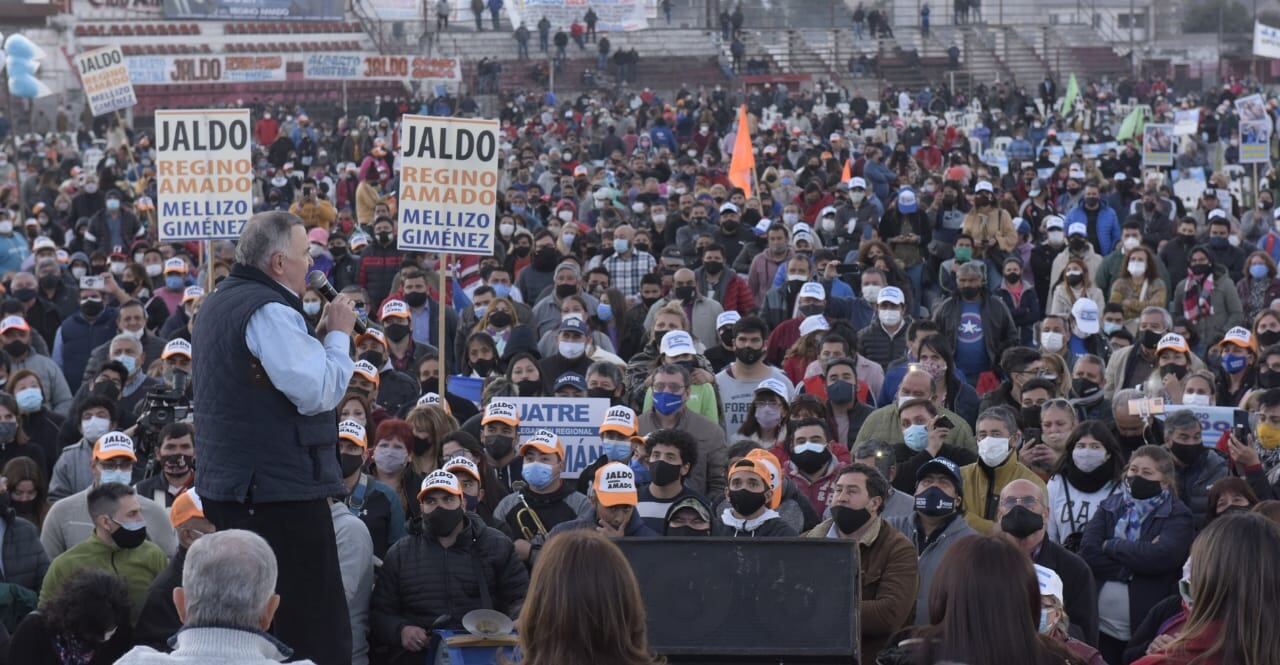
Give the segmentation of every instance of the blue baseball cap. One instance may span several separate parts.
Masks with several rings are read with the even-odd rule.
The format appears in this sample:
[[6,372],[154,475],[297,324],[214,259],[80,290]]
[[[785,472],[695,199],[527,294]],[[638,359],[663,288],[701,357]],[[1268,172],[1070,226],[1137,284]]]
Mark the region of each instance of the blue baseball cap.
[[918,209],[918,200],[916,194],[911,189],[904,189],[898,193],[898,211],[905,213],[915,213]]
[[959,496],[963,493],[963,481],[961,476],[959,467],[952,461],[945,457],[936,457],[919,466],[916,473],[916,483],[931,473],[941,473],[950,477],[955,487],[956,494]]
[[585,336],[590,335],[590,332],[583,318],[576,316],[566,316],[562,321],[557,331],[569,331],[576,332]]
[[570,372],[561,375],[556,381],[553,391],[558,390],[564,387],[571,387],[583,392],[587,391],[586,381],[582,375],[574,372]]

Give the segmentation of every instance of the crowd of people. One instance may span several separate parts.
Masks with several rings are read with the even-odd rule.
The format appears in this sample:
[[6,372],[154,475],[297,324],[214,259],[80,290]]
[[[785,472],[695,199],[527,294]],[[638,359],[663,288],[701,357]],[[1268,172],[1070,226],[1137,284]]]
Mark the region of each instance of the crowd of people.
[[[571,629],[527,608],[593,606],[539,570],[622,558],[584,530],[608,537],[814,537],[858,542],[862,662],[1273,663],[1280,649],[1268,626],[1280,514],[1280,218],[1269,168],[1253,201],[1242,201],[1224,165],[1236,162],[1234,100],[1252,91],[1241,81],[1207,95],[1172,98],[1161,80],[1087,83],[1070,115],[1060,117],[1051,85],[1032,95],[1000,85],[976,95],[965,122],[945,90],[887,95],[876,104],[830,87],[619,92],[564,100],[544,91],[503,95],[495,256],[460,258],[397,250],[398,130],[402,113],[476,114],[474,99],[373,100],[350,118],[254,103],[255,205],[275,223],[304,227],[310,262],[369,322],[346,342],[352,376],[330,421],[317,424],[343,480],[330,502],[342,580],[347,603],[353,653],[298,653],[317,663],[418,663],[469,610],[488,607],[518,618],[530,662],[647,662],[642,632],[588,645],[590,660],[558,650]],[[290,648],[262,634],[276,616],[275,565],[250,533],[217,529],[194,488],[196,475],[226,473],[195,444],[191,394],[219,361],[194,357],[192,334],[204,301],[241,265],[234,242],[163,244],[156,237],[155,153],[147,130],[110,124],[106,154],[86,164],[92,133],[18,137],[16,153],[0,154],[0,339],[0,507],[8,662],[74,664],[153,662],[220,648],[284,657]],[[1199,133],[1180,138],[1179,178],[1201,169],[1207,182],[1193,203],[1175,196],[1169,169],[1143,168],[1138,140],[1120,134],[1117,100],[1149,103],[1153,120],[1200,107]],[[567,443],[552,430],[523,431],[516,397],[608,399],[591,464],[571,479]],[[291,293],[309,330],[325,329],[326,298],[313,288]],[[755,165],[746,182],[729,174],[738,133],[749,131]],[[628,572],[607,611],[643,616]],[[232,610],[222,616],[193,601],[222,589]],[[262,476],[259,496],[305,478]],[[982,160],[999,140],[1008,165]]]

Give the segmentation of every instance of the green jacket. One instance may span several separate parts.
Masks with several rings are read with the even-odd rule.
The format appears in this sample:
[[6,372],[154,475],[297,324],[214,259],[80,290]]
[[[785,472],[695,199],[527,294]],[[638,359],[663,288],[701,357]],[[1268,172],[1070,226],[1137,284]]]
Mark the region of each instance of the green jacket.
[[[866,418],[855,439],[854,446],[868,440],[881,440],[891,445],[900,443],[904,443],[897,404],[895,403],[877,409]],[[966,448],[976,453],[976,443],[972,430],[967,422],[956,413],[940,406],[938,406],[939,415],[946,415],[955,425],[944,443]]]
[[78,571],[88,568],[94,568],[113,573],[122,579],[128,585],[133,621],[138,619],[148,590],[154,579],[163,571],[167,564],[166,556],[158,546],[146,540],[137,548],[126,550],[102,542],[95,534],[57,557],[52,562],[44,578],[40,594],[40,603],[42,607],[57,594],[61,586]]

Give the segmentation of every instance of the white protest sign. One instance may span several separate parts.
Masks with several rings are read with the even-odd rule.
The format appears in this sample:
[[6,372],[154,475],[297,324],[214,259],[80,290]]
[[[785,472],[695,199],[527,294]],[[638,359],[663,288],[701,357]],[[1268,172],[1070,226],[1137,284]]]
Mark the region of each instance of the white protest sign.
[[93,115],[97,116],[132,107],[137,101],[123,54],[119,46],[109,46],[79,54],[74,59],[81,78],[82,85]]
[[603,398],[531,397],[515,397],[503,399],[515,403],[519,410],[519,424],[517,432],[517,447],[540,429],[553,431],[565,446],[566,456],[563,477],[574,478],[603,454],[599,429],[610,406],[610,400]]
[[1280,29],[1265,25],[1255,20],[1253,47],[1253,55],[1271,58],[1280,58]]
[[1174,136],[1195,135],[1198,131],[1200,110],[1198,108],[1187,110],[1179,110],[1174,112]]
[[250,112],[246,109],[222,110],[158,110],[155,114],[159,242],[180,242],[211,239],[237,239],[253,211],[253,170],[251,152]]
[[491,120],[404,115],[401,128],[399,210],[397,245],[401,251],[420,251],[485,256],[494,255],[496,199],[498,180],[498,121]]
[[1205,446],[1212,447],[1216,446],[1222,434],[1230,430],[1234,424],[1236,408],[1217,406],[1196,406],[1167,404],[1165,408],[1166,414],[1182,410],[1188,410],[1194,413],[1200,421],[1202,428],[1202,441]]

